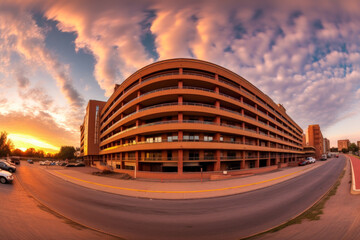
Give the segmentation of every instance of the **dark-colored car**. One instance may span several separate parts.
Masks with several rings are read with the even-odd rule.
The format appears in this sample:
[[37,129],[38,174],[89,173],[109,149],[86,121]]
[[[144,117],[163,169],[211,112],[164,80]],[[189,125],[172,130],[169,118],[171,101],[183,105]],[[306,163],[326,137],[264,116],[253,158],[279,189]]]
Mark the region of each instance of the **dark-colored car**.
[[29,164],[33,164],[33,160],[32,159],[28,159],[27,161]]
[[303,160],[299,162],[298,165],[301,166],[307,165],[309,162],[307,160]]
[[7,171],[11,173],[15,172],[16,171],[16,167],[15,166],[10,164],[6,162],[0,162],[0,169]]
[[10,162],[11,160],[11,163],[17,164],[15,165],[20,165],[20,159],[16,158],[16,159],[11,158]]
[[66,167],[76,167],[76,164],[74,163],[69,163],[64,166]]
[[77,167],[85,167],[85,164],[81,162],[77,163],[74,165]]

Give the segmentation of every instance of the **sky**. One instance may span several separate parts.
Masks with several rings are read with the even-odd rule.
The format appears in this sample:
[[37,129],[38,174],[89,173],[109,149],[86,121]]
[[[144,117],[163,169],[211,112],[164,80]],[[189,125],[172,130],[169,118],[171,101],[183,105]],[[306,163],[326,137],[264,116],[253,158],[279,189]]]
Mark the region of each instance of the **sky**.
[[324,137],[330,138],[331,146],[336,146],[338,139],[349,139],[353,142],[360,140],[360,2],[355,0],[336,1],[332,0],[306,0],[296,1],[270,0],[266,1],[256,0],[249,1],[224,0],[220,1],[204,0],[193,1],[149,0],[0,0],[0,131],[6,131],[17,147],[38,147],[48,152],[55,152],[63,145],[79,146],[79,127],[83,121],[87,100],[93,99],[106,101],[113,91],[115,83],[120,83],[137,70],[156,61],[173,58],[194,58],[212,62],[229,69],[245,78],[278,103],[283,104],[289,116],[305,130],[309,124],[319,124]]

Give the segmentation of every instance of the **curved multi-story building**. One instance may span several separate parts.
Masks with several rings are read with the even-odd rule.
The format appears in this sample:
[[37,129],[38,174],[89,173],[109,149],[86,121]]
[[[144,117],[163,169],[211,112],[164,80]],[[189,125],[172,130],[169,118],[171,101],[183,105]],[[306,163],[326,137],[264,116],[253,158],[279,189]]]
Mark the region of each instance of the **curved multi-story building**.
[[[251,171],[264,171],[287,165],[303,157],[302,137],[303,131],[287,114],[283,106],[275,104],[270,98],[242,77],[222,67],[208,62],[192,59],[171,59],[150,64],[134,73],[120,85],[116,85],[114,92],[106,103],[94,101],[89,103],[88,109],[101,109],[97,117],[92,117],[94,124],[90,124],[86,116],[81,127],[82,135],[81,151],[86,159],[85,146],[90,146],[84,139],[93,143],[98,142],[97,153],[88,158],[96,165],[95,159],[112,166],[117,171],[132,174],[136,172],[138,177],[167,177],[180,178],[206,176],[225,170],[230,174]],[[90,137],[84,134],[85,125],[95,127],[94,136]],[[97,114],[87,112],[87,116],[94,116]],[[98,108],[89,105],[94,103]]]

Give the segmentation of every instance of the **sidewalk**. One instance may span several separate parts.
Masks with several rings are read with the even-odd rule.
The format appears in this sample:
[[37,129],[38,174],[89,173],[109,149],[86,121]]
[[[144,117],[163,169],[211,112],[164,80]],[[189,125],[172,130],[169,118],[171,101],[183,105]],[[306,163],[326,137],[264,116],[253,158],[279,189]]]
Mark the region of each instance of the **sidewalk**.
[[351,193],[354,194],[360,194],[360,160],[358,157],[351,155],[346,155],[350,160],[351,166],[352,180]]
[[224,180],[200,182],[158,182],[139,180],[123,180],[106,177],[92,175],[89,171],[80,171],[76,169],[60,168],[54,169],[48,168],[44,169],[49,173],[62,179],[85,187],[106,192],[128,196],[155,199],[186,199],[207,198],[231,195],[246,192],[273,185],[290,179],[312,170],[331,160],[324,162],[317,161],[316,163],[300,167],[289,167],[266,173],[244,177]]

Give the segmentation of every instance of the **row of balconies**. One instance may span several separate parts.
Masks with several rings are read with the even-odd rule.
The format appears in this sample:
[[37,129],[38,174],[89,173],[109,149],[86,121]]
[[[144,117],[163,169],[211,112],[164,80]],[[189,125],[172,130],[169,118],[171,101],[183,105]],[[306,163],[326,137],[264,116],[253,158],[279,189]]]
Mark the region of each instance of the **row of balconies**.
[[160,141],[152,141],[154,142],[146,141],[136,141],[134,140],[130,142],[122,144],[117,143],[119,142],[114,142],[114,145],[111,144],[100,147],[100,150],[108,150],[121,147],[125,147],[134,145],[145,144],[167,143],[178,142],[199,142],[220,143],[228,143],[233,144],[248,145],[264,147],[282,149],[292,150],[297,151],[301,151],[302,149],[301,148],[291,147],[285,145],[277,144],[275,142],[275,147],[270,145],[270,143],[263,145],[261,145],[253,141],[247,141],[243,142],[237,141],[223,141],[217,140],[207,141],[200,139],[187,139],[189,140],[184,139],[180,140],[176,140],[172,139],[173,140],[169,141],[167,139],[163,139]]
[[[271,135],[275,135],[276,137],[276,132],[287,136],[291,138],[294,138],[294,137],[287,133],[273,127],[269,124],[265,124],[265,123],[261,121],[246,115],[239,112],[238,111],[237,115],[245,117],[254,121],[255,121],[263,126],[271,128],[274,132],[272,132],[266,129],[265,131],[270,133],[268,134]],[[167,104],[163,104],[151,106],[145,109],[141,109],[138,111],[132,113],[117,121],[113,126],[117,126],[120,121],[124,121],[127,118],[135,114],[136,113],[144,111],[150,109],[167,106],[173,106],[178,105],[180,104],[176,103],[165,103]],[[201,104],[195,103],[182,103],[182,104],[179,105],[188,105],[199,106],[205,107],[203,106],[214,108],[216,108],[212,105]],[[120,133],[111,134],[111,133],[106,136],[101,138],[101,142],[109,138],[119,134]],[[110,128],[101,135],[103,135],[111,130],[113,128]],[[297,140],[299,145],[303,142],[296,138],[295,139]],[[120,132],[122,132],[132,130],[128,128]],[[257,132],[254,130],[248,129],[250,131]],[[254,125],[255,129],[259,126]],[[142,126],[148,126],[145,124],[143,125],[139,125]],[[137,127],[135,125],[132,129]],[[291,140],[289,139],[288,141],[292,141],[292,139]],[[265,134],[267,133],[263,133],[263,135]],[[225,109],[220,109],[223,110]]]
[[[219,160],[222,161],[239,161],[248,160],[267,159],[271,159],[280,158],[278,159],[291,158],[300,157],[300,155],[294,155],[296,154],[292,155],[288,155],[270,156],[272,155],[264,156],[245,156],[233,158],[234,157],[220,157]],[[184,162],[215,162],[217,161],[216,157],[206,157],[202,158],[198,157],[186,157],[181,160]],[[141,162],[177,162],[180,160],[177,158],[139,158],[138,161]],[[128,157],[124,159],[121,159],[115,156],[109,155],[102,155],[104,156],[104,160],[114,160],[131,161],[135,162],[137,158],[133,157]]]
[[[252,99],[255,100],[259,101],[262,105],[265,105],[265,109],[267,108],[278,117],[285,121],[286,122],[290,125],[298,131],[295,131],[287,126],[281,122],[281,124],[288,128],[293,132],[299,134],[301,134],[301,132],[290,122],[280,114],[262,100],[261,101],[254,95],[243,89],[237,87],[237,89],[244,93],[248,96],[251,96]],[[112,105],[116,105],[116,103],[124,99],[119,98],[116,102],[111,104]],[[223,94],[221,95],[225,95],[228,97],[239,100],[229,95]],[[126,103],[127,104],[141,96],[139,96],[135,98]],[[210,92],[214,92],[214,90],[206,89],[205,90]],[[150,92],[160,91],[156,89],[156,90],[148,92],[147,94],[152,93]],[[161,76],[156,76],[158,77],[150,78],[153,79]],[[221,82],[223,82],[227,84],[227,82],[223,81]],[[108,115],[106,119],[110,118],[109,117]],[[143,84],[146,81],[142,81]],[[149,78],[147,81],[150,80]],[[133,87],[136,86],[135,84]],[[104,116],[105,114],[101,115]],[[129,90],[128,88],[127,92]],[[254,104],[256,104],[255,101]],[[249,106],[253,107],[250,105],[249,105]],[[160,75],[163,76],[165,75]]]
[[[131,128],[126,129],[111,136],[106,139],[102,139],[102,143],[106,140],[108,141],[120,135],[136,129],[149,126],[153,126],[162,124],[181,123],[189,123],[213,125],[217,125],[242,130],[253,133],[257,133],[257,131],[252,129],[244,128],[240,126],[231,125],[223,123],[218,124],[214,122],[201,121],[191,120],[184,120],[180,121],[176,120],[171,120],[169,121],[163,121],[146,124],[131,127]],[[263,132],[261,132],[265,130],[259,128],[259,134],[265,137],[269,137],[280,140],[281,141],[299,146],[299,147],[303,145],[287,139],[283,137],[282,138],[275,134],[274,136],[269,130],[267,134]]]
[[[282,122],[277,121],[277,119],[273,117],[268,113],[266,113],[249,104],[245,102],[240,99],[235,98],[225,94],[219,93],[220,95],[225,96],[245,105],[246,106],[250,108],[254,114],[261,114],[265,119],[267,122],[266,118],[270,118],[277,123],[283,127],[296,134],[296,132]],[[215,93],[215,91],[207,89],[195,87],[188,87],[184,86],[183,88],[174,87],[170,87],[158,89],[148,92],[137,97],[131,100],[125,104],[123,106],[113,113],[113,115],[115,115],[120,112],[123,108],[123,107],[132,102],[140,97],[146,96],[146,95],[150,93],[164,91],[174,89],[193,89],[206,91]],[[118,122],[123,119],[125,119],[133,114],[137,113],[139,111],[134,111],[136,112],[131,113],[120,119],[114,123],[112,123],[108,124],[108,122],[111,118],[107,119],[106,121],[102,123],[102,128],[101,133],[102,133]],[[242,115],[240,112],[225,108],[226,107],[220,107],[220,109],[237,114]],[[284,131],[284,133],[299,140],[302,137],[298,136],[292,135]],[[214,108],[215,106],[208,104],[202,104],[202,106],[210,107]],[[139,110],[143,110],[150,109],[154,106],[148,106],[150,107],[145,107]],[[164,106],[161,104],[156,104],[158,105],[153,105],[156,106]],[[244,116],[246,117],[253,118],[249,116],[248,116]],[[265,123],[264,123],[260,121],[260,123],[267,124]]]

